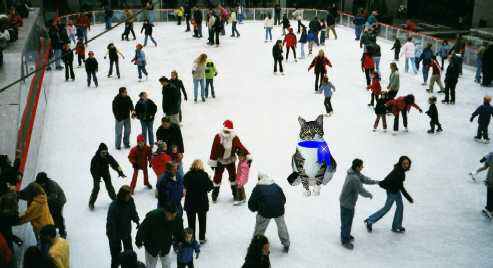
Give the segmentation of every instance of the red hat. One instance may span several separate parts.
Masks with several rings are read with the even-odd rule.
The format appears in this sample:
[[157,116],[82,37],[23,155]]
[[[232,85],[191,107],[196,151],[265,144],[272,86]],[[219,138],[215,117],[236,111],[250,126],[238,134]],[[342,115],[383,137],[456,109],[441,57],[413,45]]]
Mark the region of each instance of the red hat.
[[224,130],[226,130],[230,131],[234,129],[233,124],[234,123],[230,120],[225,120],[223,123]]
[[137,142],[145,142],[145,138],[144,135],[140,134],[137,136]]
[[143,45],[139,43],[139,44],[136,45],[136,48],[139,49],[143,48]]

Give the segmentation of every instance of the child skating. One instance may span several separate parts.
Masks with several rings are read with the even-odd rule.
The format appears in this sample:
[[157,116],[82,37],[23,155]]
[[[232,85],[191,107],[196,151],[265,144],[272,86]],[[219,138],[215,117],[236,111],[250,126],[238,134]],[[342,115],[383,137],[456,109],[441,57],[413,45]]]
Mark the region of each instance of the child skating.
[[83,61],[85,64],[85,46],[81,38],[77,41],[76,48],[76,53],[78,57],[78,67],[80,68]]
[[212,98],[215,98],[214,84],[214,80],[215,76],[217,76],[218,73],[214,63],[212,60],[208,59],[206,64],[205,75],[206,82],[205,89],[205,98],[208,98],[209,92],[209,85],[211,89],[211,94]]
[[98,70],[98,62],[94,56],[94,52],[93,51],[89,51],[88,56],[89,56],[87,60],[85,62],[85,67],[87,75],[87,84],[89,88],[91,84],[91,80],[93,80],[96,87],[98,87],[98,82],[96,74]]
[[484,139],[484,143],[489,143],[488,131],[488,127],[490,122],[490,119],[493,115],[493,108],[490,104],[491,100],[491,96],[485,96],[483,99],[483,105],[479,106],[471,116],[470,121],[470,122],[474,122],[473,121],[476,116],[479,116],[478,121],[478,125],[477,134],[474,138],[476,141],[481,142],[481,139]]
[[289,54],[290,48],[293,52],[295,62],[297,62],[296,53],[297,38],[295,34],[294,33],[292,28],[289,28],[289,33],[284,37],[283,46],[285,43],[286,49],[286,61],[287,63],[289,56]]
[[157,43],[154,39],[152,35],[154,24],[149,22],[148,20],[145,20],[142,27],[141,32],[142,34],[143,30],[145,35],[144,44],[144,48],[147,44],[147,41],[149,37],[151,40],[157,48]]
[[373,132],[376,132],[379,124],[379,121],[382,120],[383,131],[386,132],[387,130],[387,125],[386,118],[387,108],[385,104],[387,100],[385,92],[379,96],[376,97],[376,103],[374,111],[375,111],[376,117],[373,127]]
[[380,95],[382,90],[380,82],[380,78],[378,72],[373,72],[372,75],[372,80],[370,86],[368,86],[368,90],[370,90],[371,94],[371,100],[368,106],[373,107],[375,99]]
[[304,59],[305,57],[305,46],[308,41],[307,40],[307,34],[306,27],[302,26],[302,30],[301,35],[299,39],[299,40],[301,55],[300,59]]
[[330,82],[327,75],[324,75],[323,79],[318,92],[321,93],[323,92],[325,97],[324,100],[324,105],[326,109],[326,114],[323,115],[327,117],[332,115],[333,114],[333,110],[331,102],[331,98],[333,94],[336,90],[334,85]]
[[248,181],[250,166],[250,161],[246,159],[246,155],[243,151],[239,151],[238,156],[239,161],[238,163],[236,177],[236,181],[238,189],[237,200],[234,201],[234,205],[237,206],[241,205],[246,202],[246,198],[245,189],[244,187]]
[[430,106],[429,107],[428,111],[426,111],[426,113],[430,118],[430,130],[428,130],[428,133],[431,134],[435,133],[435,125],[438,127],[437,132],[442,132],[442,127],[440,123],[439,122],[438,115],[438,111],[436,105],[437,98],[434,96],[433,96],[428,99],[428,101]]
[[198,259],[200,252],[200,246],[198,242],[193,238],[194,230],[190,228],[186,228],[184,231],[184,242],[178,242],[175,250],[177,254],[177,268],[194,268],[193,258],[195,251],[196,257],[194,258]]

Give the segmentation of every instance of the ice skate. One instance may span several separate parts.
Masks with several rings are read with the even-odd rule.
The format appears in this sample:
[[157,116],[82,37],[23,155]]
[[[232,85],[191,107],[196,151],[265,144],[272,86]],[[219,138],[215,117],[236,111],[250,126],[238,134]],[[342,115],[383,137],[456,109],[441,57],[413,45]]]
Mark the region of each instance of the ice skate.
[[404,132],[409,132],[408,128],[406,127],[405,126]]
[[405,232],[405,228],[403,227],[399,227],[397,228],[392,228],[392,230],[390,231],[397,233],[403,233]]
[[372,131],[375,132],[378,130],[375,128],[373,128]]
[[313,190],[313,196],[318,196],[320,195],[320,191],[321,187],[320,185],[315,185],[314,189]]
[[483,215],[484,215],[491,221],[493,217],[492,212],[487,210],[485,207],[482,211]]
[[468,175],[470,175],[472,180],[475,181],[476,181],[476,177],[475,176],[477,175],[476,172],[469,172]]
[[351,242],[347,241],[349,242],[343,242],[342,245],[344,248],[351,250],[353,250],[354,246]]
[[309,197],[311,195],[311,191],[303,188],[302,196],[303,195],[305,197]]
[[368,220],[367,218],[365,221],[364,219],[364,222],[366,226],[368,232],[371,233],[372,231],[372,225]]

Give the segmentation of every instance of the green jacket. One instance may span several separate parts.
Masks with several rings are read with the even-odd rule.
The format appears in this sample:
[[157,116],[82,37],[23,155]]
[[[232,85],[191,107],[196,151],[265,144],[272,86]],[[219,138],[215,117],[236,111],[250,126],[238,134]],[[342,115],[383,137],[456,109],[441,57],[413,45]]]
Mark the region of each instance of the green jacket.
[[205,74],[205,79],[212,80],[218,73],[214,63],[211,61],[207,61],[206,65]]

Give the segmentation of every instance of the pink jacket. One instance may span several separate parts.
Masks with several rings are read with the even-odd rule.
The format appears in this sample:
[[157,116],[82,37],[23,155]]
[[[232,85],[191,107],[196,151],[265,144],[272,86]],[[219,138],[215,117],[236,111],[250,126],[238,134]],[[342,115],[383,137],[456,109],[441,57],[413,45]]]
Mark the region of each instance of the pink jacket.
[[243,187],[248,181],[249,174],[249,170],[250,168],[248,164],[248,160],[242,160],[244,161],[239,161],[237,169],[236,180],[237,184],[239,188]]
[[406,42],[402,48],[401,56],[403,54],[408,58],[415,57],[415,47],[414,43],[410,42]]

